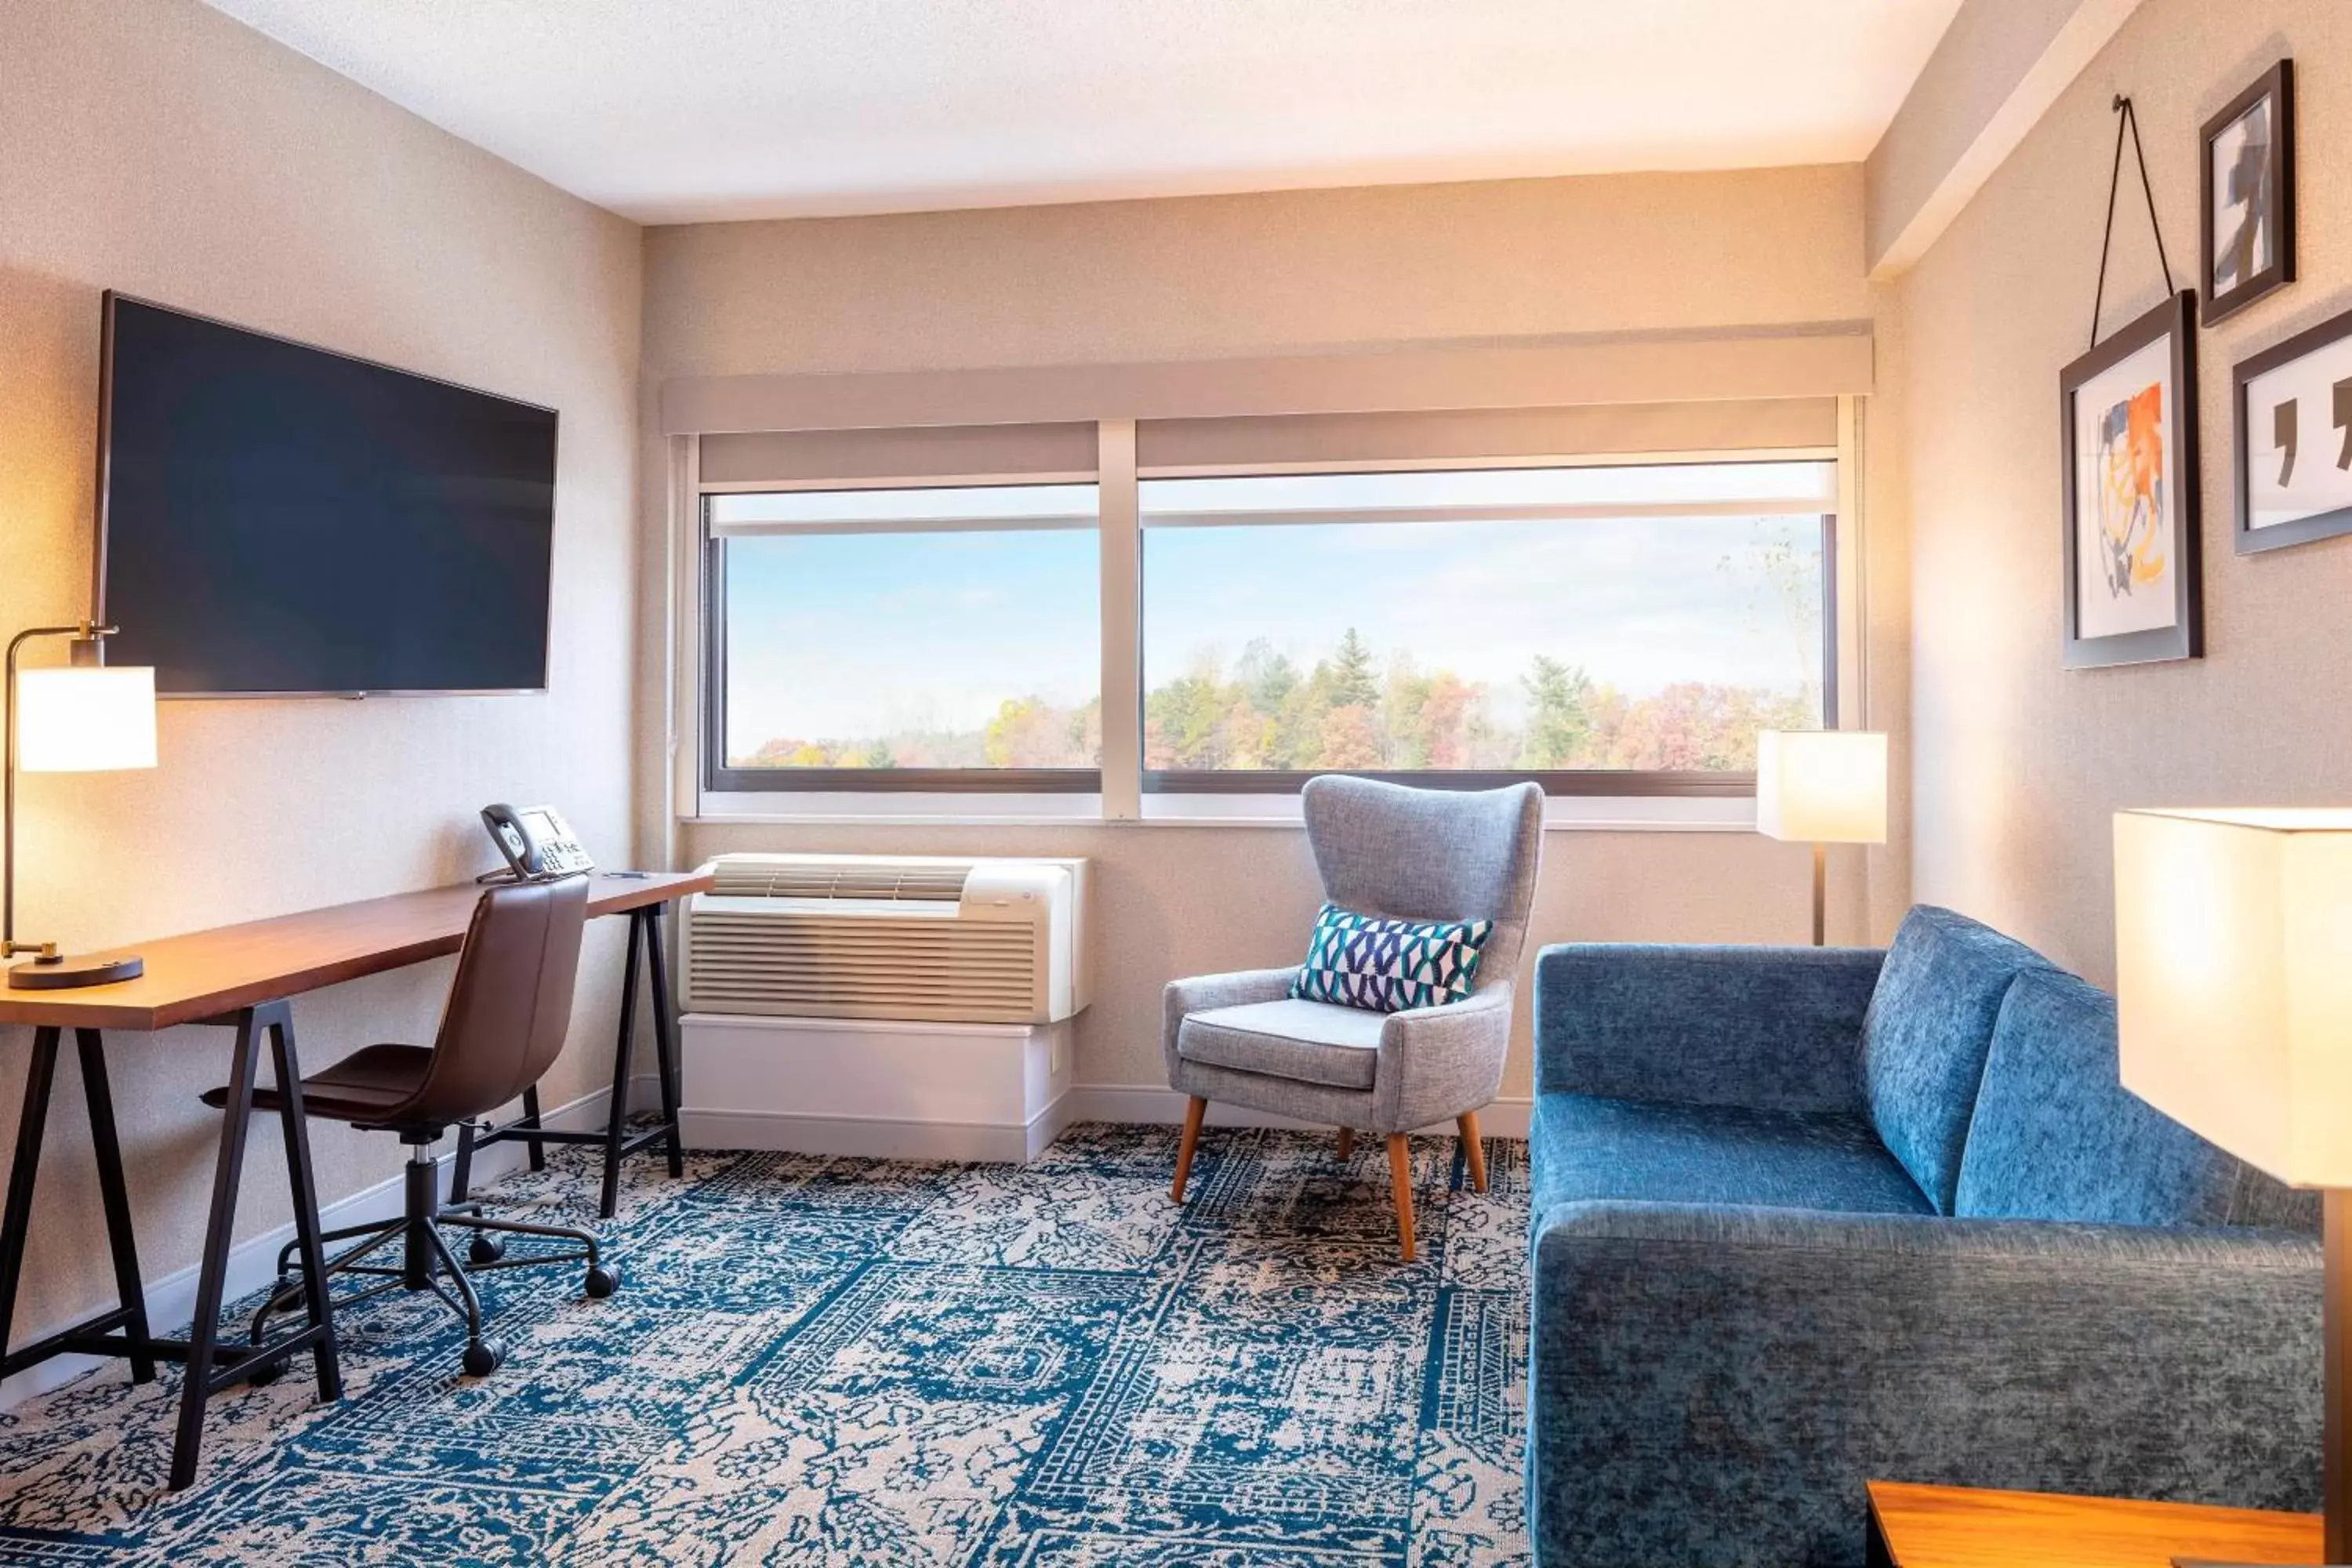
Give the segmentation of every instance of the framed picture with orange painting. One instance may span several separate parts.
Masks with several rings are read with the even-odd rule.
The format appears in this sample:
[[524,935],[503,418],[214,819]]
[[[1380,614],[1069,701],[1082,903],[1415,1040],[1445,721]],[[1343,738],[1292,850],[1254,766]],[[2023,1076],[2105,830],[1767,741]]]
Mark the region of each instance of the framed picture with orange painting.
[[2202,650],[2194,291],[2183,291],[2116,332],[2062,372],[2064,605],[2063,663],[2071,669],[2200,657]]

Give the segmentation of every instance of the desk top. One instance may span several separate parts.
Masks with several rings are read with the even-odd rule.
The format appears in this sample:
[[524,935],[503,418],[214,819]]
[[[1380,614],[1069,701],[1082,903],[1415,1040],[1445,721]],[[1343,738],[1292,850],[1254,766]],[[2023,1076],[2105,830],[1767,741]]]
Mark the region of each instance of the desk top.
[[[110,949],[102,956],[139,954],[145,963],[142,976],[110,984],[60,991],[0,991],[0,1024],[151,1031],[215,1018],[245,1007],[457,952],[482,889],[471,883],[382,898]],[[711,889],[712,878],[690,872],[629,877],[600,872],[592,876],[589,915],[614,915]]]
[[2168,1568],[2175,1557],[2238,1563],[2317,1563],[2323,1556],[2323,1522],[2320,1516],[2193,1505],[1872,1481],[1868,1486],[1871,1511],[1896,1568]]

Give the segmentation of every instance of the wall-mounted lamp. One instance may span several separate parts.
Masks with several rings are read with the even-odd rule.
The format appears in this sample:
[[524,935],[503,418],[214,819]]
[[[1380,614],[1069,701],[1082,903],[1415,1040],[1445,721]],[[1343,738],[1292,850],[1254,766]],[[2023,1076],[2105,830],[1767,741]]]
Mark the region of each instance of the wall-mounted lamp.
[[[10,989],[61,989],[107,984],[136,977],[144,967],[138,956],[91,959],[63,956],[54,942],[16,941],[14,923],[16,776],[24,772],[94,772],[152,768],[157,763],[153,669],[106,667],[102,639],[117,629],[84,622],[73,626],[30,628],[8,642],[0,686],[0,727],[5,734],[5,801],[0,835],[0,961],[31,953],[30,961],[8,967],[5,981]],[[19,649],[31,639],[58,637],[72,638],[68,666],[18,672]]]

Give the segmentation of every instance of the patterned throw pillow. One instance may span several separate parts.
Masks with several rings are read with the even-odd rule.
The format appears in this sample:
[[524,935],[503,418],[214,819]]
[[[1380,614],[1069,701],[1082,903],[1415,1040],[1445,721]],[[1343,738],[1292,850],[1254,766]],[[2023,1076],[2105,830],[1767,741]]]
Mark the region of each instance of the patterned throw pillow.
[[1289,989],[1292,997],[1382,1012],[1433,1006],[1463,1000],[1470,994],[1484,943],[1495,928],[1493,920],[1430,922],[1382,918],[1352,912],[1327,903],[1318,914],[1306,962]]

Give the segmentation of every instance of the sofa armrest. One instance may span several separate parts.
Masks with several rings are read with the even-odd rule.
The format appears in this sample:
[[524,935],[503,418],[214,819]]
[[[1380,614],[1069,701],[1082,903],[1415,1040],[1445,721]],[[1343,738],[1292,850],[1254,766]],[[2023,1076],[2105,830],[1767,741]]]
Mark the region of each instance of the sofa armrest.
[[2314,1238],[2276,1231],[2162,1229],[1613,1203],[1574,1203],[1537,1216],[1529,1407],[1530,1526],[1545,1568],[1643,1562],[1862,1563],[1865,1481],[1874,1479],[2307,1510],[2319,1500],[2322,1369],[2320,1249]]
[[1163,991],[1163,1055],[1171,1084],[1178,1072],[1177,1036],[1187,1015],[1219,1008],[1284,999],[1299,971],[1294,966],[1182,978],[1168,983]]
[[1452,1120],[1491,1103],[1498,1090],[1508,1048],[1514,987],[1506,983],[1490,985],[1461,1002],[1391,1013],[1382,1024],[1375,1080],[1375,1122],[1381,1128],[1408,1129]]
[[1545,948],[1538,956],[1536,983],[1537,1090],[1784,1110],[1860,1110],[1863,1106],[1860,1073],[1861,1026],[1885,956],[1883,950],[1567,943]]

